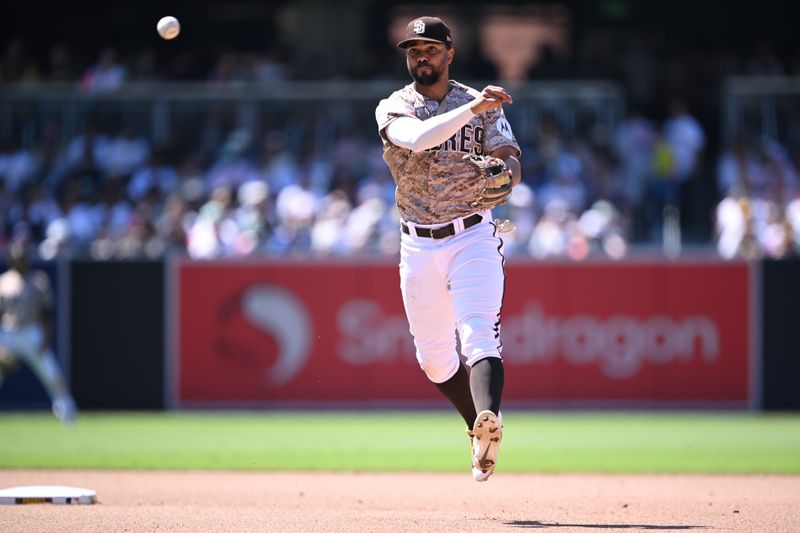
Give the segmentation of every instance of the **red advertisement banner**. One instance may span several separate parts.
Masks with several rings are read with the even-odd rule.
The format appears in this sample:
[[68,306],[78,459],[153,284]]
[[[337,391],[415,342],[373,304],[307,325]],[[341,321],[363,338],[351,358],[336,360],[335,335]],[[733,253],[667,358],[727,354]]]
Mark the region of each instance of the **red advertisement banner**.
[[[727,263],[611,264],[541,264],[508,265],[501,334],[506,371],[505,402],[565,404],[582,403],[725,405],[747,405],[750,400],[751,361],[750,276],[748,265]],[[418,367],[401,300],[396,264],[220,263],[182,262],[176,268],[173,404],[183,406],[288,403],[334,406],[357,402],[400,403],[408,401],[440,401],[439,393]]]

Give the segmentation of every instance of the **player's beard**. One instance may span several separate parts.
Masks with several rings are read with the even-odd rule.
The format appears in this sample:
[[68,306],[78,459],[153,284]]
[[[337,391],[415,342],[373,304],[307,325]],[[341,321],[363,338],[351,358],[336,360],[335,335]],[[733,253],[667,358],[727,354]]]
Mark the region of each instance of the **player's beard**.
[[430,65],[425,65],[431,67],[431,72],[427,74],[419,74],[416,67],[409,66],[409,73],[416,83],[423,86],[430,86],[436,84],[441,77],[443,70],[442,66],[438,69]]

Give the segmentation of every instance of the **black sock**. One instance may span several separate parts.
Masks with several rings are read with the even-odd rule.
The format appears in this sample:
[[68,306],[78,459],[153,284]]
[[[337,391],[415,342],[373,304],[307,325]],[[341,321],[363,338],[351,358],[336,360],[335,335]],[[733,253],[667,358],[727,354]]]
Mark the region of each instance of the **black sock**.
[[470,379],[463,364],[460,364],[456,373],[449,379],[442,383],[434,383],[437,387],[450,401],[456,408],[466,422],[467,427],[471,429],[477,416],[470,389]]
[[470,373],[470,386],[475,410],[478,413],[484,410],[489,410],[496,414],[499,413],[502,394],[504,383],[504,368],[502,360],[496,357],[488,357],[479,361],[472,366]]

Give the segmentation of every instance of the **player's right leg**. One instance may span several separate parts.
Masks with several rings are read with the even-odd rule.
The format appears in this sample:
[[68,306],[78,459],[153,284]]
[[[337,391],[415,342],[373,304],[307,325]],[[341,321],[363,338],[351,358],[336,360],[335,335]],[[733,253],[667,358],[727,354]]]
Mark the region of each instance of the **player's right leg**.
[[415,345],[418,362],[428,378],[455,407],[464,419],[467,427],[471,428],[476,414],[469,384],[469,377],[456,349],[455,321],[447,287],[447,280],[437,264],[437,246],[431,242],[416,242],[422,239],[403,235],[405,241],[401,247],[401,259],[400,268],[401,288],[405,310]]
[[0,329],[0,386],[2,386],[5,376],[16,370],[18,363],[17,359],[13,351],[13,342],[14,338],[13,333]]
[[75,403],[69,391],[66,381],[56,360],[55,356],[51,350],[47,350],[42,353],[38,354],[34,357],[35,363],[32,365],[37,375],[48,391],[52,401],[52,410],[55,416],[61,421],[68,424],[72,423],[76,420],[77,411]]
[[470,371],[470,387],[475,407],[477,412],[488,410],[499,414],[501,405],[505,374],[503,362],[501,357],[489,356],[472,363]]
[[478,481],[485,481],[494,471],[502,438],[502,428],[500,408],[504,383],[504,370],[501,355],[502,345],[499,338],[500,318],[504,293],[504,260],[499,250],[501,242],[495,235],[493,225],[479,225],[462,236],[451,266],[450,290],[463,352],[471,369],[470,374],[471,391],[477,415],[470,433],[473,455],[473,476]]
[[0,343],[0,387],[1,387],[6,376],[13,374],[19,368],[19,363],[15,356],[8,350],[6,346]]
[[[3,380],[8,368],[10,368],[13,363],[11,356],[4,344],[0,343],[0,387],[2,387]],[[2,333],[0,330],[0,341],[2,341]]]
[[486,481],[494,472],[499,453],[499,447],[503,437],[502,416],[489,410],[484,410],[477,414],[472,430],[468,432],[472,448],[472,473],[475,480],[481,482]]
[[47,391],[51,399],[53,413],[61,422],[70,423],[74,421],[76,416],[76,407],[60,367],[53,352],[48,349],[41,352],[42,332],[39,327],[29,327],[16,332],[13,350],[32,370]]

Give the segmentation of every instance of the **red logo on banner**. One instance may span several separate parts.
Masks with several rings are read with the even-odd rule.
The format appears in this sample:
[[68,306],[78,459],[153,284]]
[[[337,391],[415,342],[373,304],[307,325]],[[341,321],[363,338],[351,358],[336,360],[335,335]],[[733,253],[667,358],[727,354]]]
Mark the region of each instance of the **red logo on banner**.
[[218,359],[234,364],[236,359],[246,366],[259,366],[266,386],[280,386],[292,380],[303,368],[309,356],[313,331],[313,326],[303,303],[290,292],[278,286],[253,284],[221,301],[216,309],[217,321],[216,337],[211,347]]

